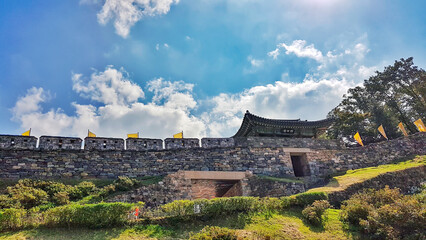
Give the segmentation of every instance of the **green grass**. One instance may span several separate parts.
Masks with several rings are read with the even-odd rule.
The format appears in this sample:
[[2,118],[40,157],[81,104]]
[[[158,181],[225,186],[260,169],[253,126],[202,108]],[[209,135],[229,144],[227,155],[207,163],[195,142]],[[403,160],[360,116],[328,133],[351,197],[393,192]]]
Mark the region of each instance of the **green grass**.
[[426,155],[421,155],[423,156],[418,156],[413,159],[408,161],[391,164],[382,165],[375,167],[364,168],[353,170],[349,170],[343,175],[339,176],[335,176],[326,186],[317,188],[311,189],[307,192],[327,192],[340,191],[345,189],[351,185],[365,181],[376,177],[382,174],[390,172],[399,171],[410,168],[417,167],[422,165],[426,165]]
[[357,233],[352,231],[343,223],[339,219],[340,210],[332,209],[327,210],[324,217],[324,224],[320,227],[315,227],[307,223],[302,217],[301,208],[293,208],[286,211],[249,214],[234,214],[212,219],[208,219],[189,222],[175,222],[177,223],[162,226],[158,225],[138,225],[119,228],[90,230],[88,229],[76,229],[58,228],[54,229],[42,228],[0,234],[0,240],[23,239],[41,239],[45,240],[62,239],[80,240],[99,239],[123,240],[134,239],[187,239],[192,235],[198,232],[206,226],[215,226],[224,227],[237,230],[238,236],[248,239],[352,239],[358,239]]
[[358,235],[354,232],[349,231],[346,225],[339,220],[340,210],[332,209],[327,210],[324,215],[324,224],[320,227],[315,227],[309,224],[302,218],[301,209],[291,209],[284,212],[272,214],[268,219],[261,215],[253,218],[253,222],[245,227],[245,229],[253,233],[255,237],[259,237],[261,239],[333,239],[352,239],[357,238]]
[[282,178],[267,176],[262,175],[257,177],[261,178],[260,179],[272,181],[284,182],[291,183],[304,183],[304,181],[296,178]]

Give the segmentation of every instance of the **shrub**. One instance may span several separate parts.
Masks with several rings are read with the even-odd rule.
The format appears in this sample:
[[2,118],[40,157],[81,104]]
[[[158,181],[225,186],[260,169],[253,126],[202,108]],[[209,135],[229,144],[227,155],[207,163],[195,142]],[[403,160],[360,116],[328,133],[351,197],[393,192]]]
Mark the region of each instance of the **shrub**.
[[20,204],[15,200],[11,198],[7,195],[0,195],[0,209],[9,208],[20,208]]
[[261,211],[278,210],[282,208],[282,203],[281,199],[275,198],[242,197],[232,197],[228,198],[216,198],[209,200],[205,199],[187,200],[178,200],[161,206],[160,209],[165,216],[177,218],[177,219],[188,220],[195,217],[206,216],[210,217],[219,216],[226,214],[238,212],[246,212]]
[[25,216],[26,212],[24,209],[20,209],[10,208],[9,209],[5,209],[1,211],[0,212],[0,231],[9,230],[15,230],[20,228],[24,226],[24,222],[23,219]]
[[53,200],[53,202],[57,205],[65,205],[70,203],[68,193],[66,192],[57,192],[59,193],[55,193],[52,200]]
[[233,230],[226,228],[222,228],[214,226],[213,227],[207,226],[206,227],[202,229],[199,233],[194,235],[190,237],[190,240],[237,240],[238,238],[235,230]]
[[378,208],[384,205],[394,203],[398,199],[402,197],[398,189],[390,189],[387,185],[385,188],[380,190],[368,189],[364,189],[362,192],[355,194],[349,199],[343,202],[342,207],[342,218],[348,222],[353,224],[358,225],[360,220],[366,220],[369,214],[374,208]]
[[119,191],[128,191],[138,186],[139,183],[140,182],[135,179],[131,179],[128,177],[119,176],[117,180],[114,181],[115,188]]
[[356,225],[360,225],[365,232],[379,238],[386,239],[400,239],[404,238],[411,239],[421,239],[425,238],[426,227],[426,212],[425,203],[415,196],[405,196],[401,195],[398,189],[390,189],[386,186],[384,189],[375,191],[370,189],[354,195],[342,205],[342,216],[344,220]]
[[69,186],[62,183],[54,182],[48,182],[51,184],[49,184],[42,188],[42,189],[48,193],[50,197],[52,197],[57,193],[61,192],[65,192],[69,191],[72,187],[73,186]]
[[127,222],[130,211],[135,205],[127,203],[118,203],[111,203],[89,204],[84,205],[72,204],[62,206],[51,209],[46,212],[46,224],[52,226],[84,227],[95,228],[118,226],[123,225]]
[[313,203],[317,200],[328,200],[328,196],[326,193],[322,192],[305,192],[307,193],[302,193],[294,195],[289,197],[290,199],[290,206],[297,206],[304,207]]
[[331,206],[327,200],[317,200],[311,205],[305,208],[302,212],[302,214],[307,221],[314,225],[318,226],[322,224],[322,217],[326,209],[330,208]]
[[8,192],[14,200],[20,203],[24,208],[28,209],[47,202],[48,198],[48,194],[44,191],[43,190],[31,187],[23,186],[24,185],[20,186],[8,187]]
[[98,192],[99,196],[104,198],[113,193],[117,190],[116,189],[115,185],[108,185],[104,187]]
[[95,185],[91,182],[84,181],[73,187],[70,187],[67,192],[71,200],[79,200],[89,195],[97,190]]
[[413,196],[404,196],[397,200],[393,203],[384,205],[370,212],[366,220],[360,220],[360,226],[368,233],[383,239],[401,239],[404,237],[412,239],[425,239],[426,227],[426,207]]
[[83,196],[83,197],[87,196],[96,191],[96,187],[94,183],[85,181],[84,181],[80,183],[75,187],[80,191]]

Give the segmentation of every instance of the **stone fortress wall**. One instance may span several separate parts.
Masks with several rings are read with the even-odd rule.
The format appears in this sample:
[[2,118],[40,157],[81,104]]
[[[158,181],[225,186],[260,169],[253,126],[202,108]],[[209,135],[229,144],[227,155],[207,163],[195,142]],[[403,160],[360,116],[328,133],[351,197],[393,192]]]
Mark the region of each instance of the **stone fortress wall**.
[[345,148],[341,142],[336,140],[325,140],[301,138],[261,138],[257,137],[241,138],[202,138],[200,147],[198,139],[165,139],[166,150],[162,148],[164,142],[160,139],[131,138],[126,140],[126,151],[124,147],[124,139],[110,138],[86,138],[84,148],[81,150],[81,138],[72,138],[41,136],[38,149],[36,148],[37,138],[20,136],[0,135],[0,178],[114,178],[120,176],[139,177],[170,174],[180,170],[191,171],[250,171],[254,174],[280,177],[299,176],[316,181],[337,172],[389,163],[402,157],[418,154],[426,154],[426,133],[419,133],[412,135],[363,147]]

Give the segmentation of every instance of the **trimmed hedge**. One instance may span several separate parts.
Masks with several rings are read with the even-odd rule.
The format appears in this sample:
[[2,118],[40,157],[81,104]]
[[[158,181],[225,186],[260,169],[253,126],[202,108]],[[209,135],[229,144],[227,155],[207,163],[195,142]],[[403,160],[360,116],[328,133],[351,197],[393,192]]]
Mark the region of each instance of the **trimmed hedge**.
[[328,200],[328,195],[324,192],[304,192],[306,193],[302,193],[294,195],[288,197],[290,200],[290,206],[294,206],[305,207],[314,203],[315,201],[320,200]]
[[179,219],[188,220],[196,216],[205,216],[212,217],[235,212],[244,212],[270,210],[280,210],[297,206],[303,207],[311,204],[318,200],[328,200],[327,194],[322,192],[314,192],[312,193],[303,193],[287,197],[275,198],[243,197],[217,198],[209,200],[205,199],[187,200],[178,200],[161,206],[160,209],[163,216],[170,217],[174,217]]
[[47,211],[46,214],[46,225],[51,226],[85,227],[94,228],[117,226],[124,225],[128,220],[129,213],[135,205],[133,204],[116,202],[118,203],[111,203],[89,204],[84,205],[72,204],[54,208]]

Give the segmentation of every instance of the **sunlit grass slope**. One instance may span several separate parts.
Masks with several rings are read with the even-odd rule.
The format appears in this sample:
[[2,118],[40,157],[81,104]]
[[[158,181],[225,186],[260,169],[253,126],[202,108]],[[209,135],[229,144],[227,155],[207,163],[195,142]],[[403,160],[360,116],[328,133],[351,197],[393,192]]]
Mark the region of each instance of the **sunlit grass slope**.
[[376,177],[382,174],[388,173],[390,172],[399,171],[410,168],[417,167],[422,165],[426,165],[426,155],[421,155],[423,156],[418,156],[411,160],[406,161],[393,164],[382,165],[375,167],[364,168],[353,170],[349,170],[343,175],[334,177],[327,186],[311,189],[307,192],[327,192],[340,191],[345,189],[351,185],[365,181]]

